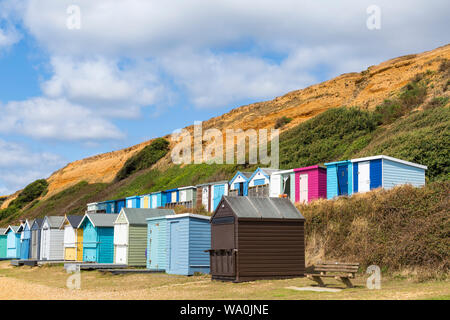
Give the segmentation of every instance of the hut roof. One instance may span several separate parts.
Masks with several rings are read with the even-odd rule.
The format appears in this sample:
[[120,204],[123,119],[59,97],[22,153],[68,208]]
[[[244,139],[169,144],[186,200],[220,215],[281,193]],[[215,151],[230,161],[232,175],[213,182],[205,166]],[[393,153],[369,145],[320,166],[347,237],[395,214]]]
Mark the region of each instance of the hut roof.
[[65,218],[64,216],[45,216],[47,217],[43,220],[47,219],[48,223],[50,228],[59,228],[63,222]]
[[80,222],[79,226],[77,227],[80,227],[83,222],[87,217],[95,227],[113,227],[114,223],[118,216],[118,214],[104,214],[106,213],[100,214],[94,214],[86,213],[85,215]]
[[17,233],[19,231],[20,227],[21,226],[13,226],[9,225],[5,232],[6,234],[10,228],[14,233]]
[[74,228],[78,228],[79,225],[83,217],[84,216],[74,215],[70,215],[66,216],[67,220],[72,227]]
[[42,225],[44,219],[42,218],[39,218],[35,219],[32,225],[33,227],[33,224],[36,224],[39,229],[40,227],[41,229]]
[[121,213],[124,212],[128,221],[132,225],[146,225],[147,223],[146,219],[148,218],[159,217],[169,215],[173,215],[175,214],[174,210],[170,209],[157,209],[137,208],[122,208]]
[[8,228],[0,228],[0,235],[4,235],[7,229]]
[[280,219],[299,219],[303,220],[305,219],[289,199],[285,198],[254,197],[240,196],[236,197],[228,196],[223,196],[223,200],[230,206],[234,213],[239,218],[257,218]]

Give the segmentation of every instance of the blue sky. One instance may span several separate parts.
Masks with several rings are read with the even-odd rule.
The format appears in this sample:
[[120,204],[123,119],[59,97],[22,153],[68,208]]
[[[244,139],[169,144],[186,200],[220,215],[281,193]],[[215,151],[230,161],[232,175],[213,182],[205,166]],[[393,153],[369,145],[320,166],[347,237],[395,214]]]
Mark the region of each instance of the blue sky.
[[[449,1],[331,1],[311,1],[289,0],[274,1],[196,0],[132,0],[124,1],[102,0],[0,0],[0,194],[11,193],[38,178],[46,177],[69,162],[96,154],[124,148],[208,118],[219,115],[241,105],[269,99],[331,78],[345,72],[358,72],[393,57],[430,50],[449,43]],[[369,30],[366,23],[369,16],[366,9],[375,3],[380,10],[380,29]],[[67,28],[68,19],[73,19],[73,11],[67,12],[71,4],[80,9],[80,28]]]

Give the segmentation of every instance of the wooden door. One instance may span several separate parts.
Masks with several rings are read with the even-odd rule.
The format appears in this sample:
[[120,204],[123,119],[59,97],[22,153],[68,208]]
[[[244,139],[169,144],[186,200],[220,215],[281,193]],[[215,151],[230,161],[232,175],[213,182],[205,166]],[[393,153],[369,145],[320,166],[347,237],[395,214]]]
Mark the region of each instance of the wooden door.
[[75,254],[77,255],[76,258],[77,261],[82,261],[83,259],[83,229],[79,228],[81,229],[77,229],[77,238],[76,249],[77,253]]
[[358,163],[358,192],[362,192],[361,193],[365,192],[370,191],[370,163],[371,162],[367,161],[366,162],[362,162]]
[[299,201],[302,202],[308,202],[308,174],[304,174],[299,176],[300,182],[299,180],[300,193],[300,197]]

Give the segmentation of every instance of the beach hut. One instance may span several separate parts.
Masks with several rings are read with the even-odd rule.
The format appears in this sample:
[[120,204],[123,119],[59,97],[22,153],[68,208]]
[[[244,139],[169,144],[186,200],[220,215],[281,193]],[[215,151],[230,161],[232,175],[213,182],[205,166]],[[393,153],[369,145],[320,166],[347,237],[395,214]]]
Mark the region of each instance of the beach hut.
[[148,269],[163,270],[170,274],[187,275],[192,275],[196,272],[205,273],[209,273],[209,257],[207,251],[210,247],[210,230],[209,217],[200,215],[185,213],[187,214],[169,215],[164,217],[154,218],[148,218],[148,247],[150,252],[147,265]]
[[114,223],[118,216],[118,214],[94,214],[86,213],[83,217],[78,227],[78,228],[83,229],[83,261],[89,262],[106,263],[113,263],[114,253]]
[[150,208],[154,209],[158,208],[163,207],[163,193],[160,191],[149,194],[151,195],[150,196]]
[[64,216],[46,216],[42,223],[41,237],[40,252],[40,260],[64,260],[64,230],[61,230],[60,227],[64,220]]
[[221,199],[223,195],[228,195],[228,181],[219,181],[215,182],[201,184],[196,186],[197,189],[196,194],[196,202],[195,206],[200,208],[201,204],[208,212],[213,212],[217,206]]
[[27,219],[23,225],[23,230],[21,234],[21,238],[20,259],[22,260],[26,260],[30,258],[30,250],[31,230],[32,225],[34,222],[34,220],[29,220]]
[[118,200],[114,200],[114,209],[113,213],[118,214],[121,210],[122,208],[126,207],[126,199],[116,199]]
[[301,202],[308,203],[313,200],[321,198],[327,198],[327,171],[326,167],[315,165],[306,167],[294,169],[295,175],[295,202]]
[[353,184],[353,178],[352,161],[348,160],[326,163],[325,164],[327,171],[327,198],[331,199],[337,196],[347,195],[351,195],[353,191],[352,182]]
[[82,245],[83,239],[83,230],[78,228],[79,225],[83,216],[71,215],[66,215],[60,227],[61,230],[64,230],[64,244],[63,242],[64,250],[64,260],[71,261],[82,261],[83,255],[83,249]]
[[[130,196],[132,197],[128,197],[124,200],[126,200],[126,208],[140,208],[141,206],[141,196]],[[120,213],[120,211],[116,212],[119,213]]]
[[249,179],[248,184],[248,196],[257,197],[265,197],[269,196],[270,191],[271,175],[276,172],[281,171],[277,169],[265,168],[259,168],[255,170]]
[[[99,207],[101,205],[102,208],[104,208],[105,212],[109,214],[110,213],[115,213],[115,201],[113,200],[109,200],[107,201],[106,201],[99,203]],[[93,213],[95,212],[91,212],[89,213]]]
[[0,228],[0,259],[4,259],[7,258],[7,241],[6,228]]
[[20,235],[23,227],[21,226],[8,226],[7,231],[6,229],[5,233],[7,236],[7,258],[11,258],[16,259],[20,258]]
[[42,224],[44,219],[42,218],[39,218],[35,219],[32,225],[31,230],[30,259],[36,260],[40,259],[40,252],[41,236]]
[[238,171],[232,179],[230,180],[229,185],[229,195],[236,196],[247,196],[248,194],[248,184],[249,180],[253,173],[251,172],[242,172]]
[[303,276],[305,272],[305,257],[304,218],[288,198],[235,197],[224,196],[211,219],[211,250],[210,248],[211,274],[213,280],[224,280],[237,282],[267,279],[287,278]]
[[168,259],[166,272],[170,274],[187,275],[192,275],[196,272],[205,273],[209,273],[209,257],[207,251],[210,247],[210,217],[187,213],[183,214],[166,216],[167,220]]
[[187,187],[182,187],[178,188],[177,193],[178,191],[178,201],[169,205],[166,204],[166,207],[173,207],[179,205],[183,206],[187,208],[194,208],[195,206],[197,188],[194,186],[185,186]]
[[148,251],[147,248],[147,218],[158,217],[168,215],[173,215],[175,211],[168,209],[154,209],[132,208],[123,208],[114,223],[114,263],[121,264],[126,264],[130,266],[146,266],[147,261],[146,256]]
[[146,262],[147,269],[162,271],[165,271],[167,267],[168,244],[167,239],[167,220],[166,216],[161,217],[147,218],[147,264]]
[[427,168],[426,166],[383,155],[379,155],[375,156],[355,159],[350,160],[353,165],[353,193],[359,192],[361,193],[381,187],[389,189],[397,185],[410,184],[416,187],[420,187],[425,185],[425,172]]
[[140,208],[151,208],[151,195],[149,194],[145,194],[147,195],[141,195],[140,198]]
[[270,190],[269,197],[285,197],[291,200],[291,202],[295,203],[295,173],[293,168],[289,170],[283,170],[277,171],[272,173],[271,177]]
[[106,203],[102,202],[95,202],[87,204],[87,212],[92,213],[107,213],[107,208]]
[[173,207],[179,200],[179,193],[178,188],[173,188],[175,189],[169,189],[162,192],[162,205],[167,208],[169,207]]

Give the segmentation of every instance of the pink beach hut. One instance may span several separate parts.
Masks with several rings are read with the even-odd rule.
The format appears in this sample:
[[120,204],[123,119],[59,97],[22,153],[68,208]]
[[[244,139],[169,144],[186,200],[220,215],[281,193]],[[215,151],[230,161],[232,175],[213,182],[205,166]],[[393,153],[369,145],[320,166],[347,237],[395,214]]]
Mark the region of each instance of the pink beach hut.
[[316,166],[312,166],[294,169],[295,175],[295,202],[304,202],[308,203],[315,199],[327,197],[327,173],[326,168],[319,165],[314,165]]

